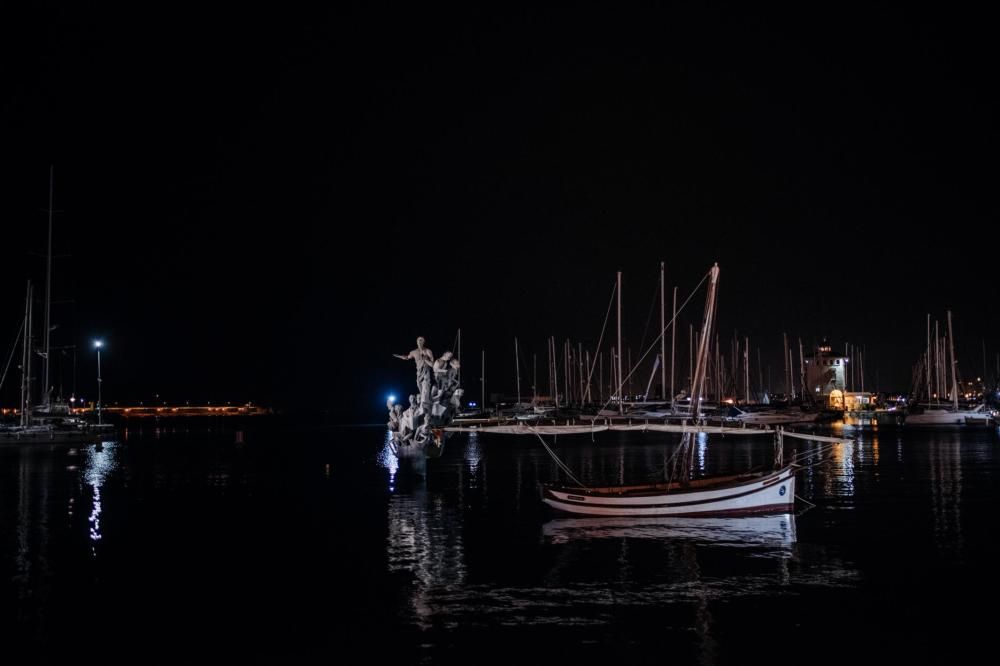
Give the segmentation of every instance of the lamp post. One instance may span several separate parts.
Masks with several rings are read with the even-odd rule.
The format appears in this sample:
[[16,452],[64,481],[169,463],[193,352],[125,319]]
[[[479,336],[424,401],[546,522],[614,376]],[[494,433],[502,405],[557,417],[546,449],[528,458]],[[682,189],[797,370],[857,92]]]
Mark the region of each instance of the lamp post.
[[98,394],[97,410],[98,416],[98,424],[102,425],[102,403],[101,399],[102,389],[100,354],[103,344],[103,340],[95,340],[93,344],[97,351],[97,372]]

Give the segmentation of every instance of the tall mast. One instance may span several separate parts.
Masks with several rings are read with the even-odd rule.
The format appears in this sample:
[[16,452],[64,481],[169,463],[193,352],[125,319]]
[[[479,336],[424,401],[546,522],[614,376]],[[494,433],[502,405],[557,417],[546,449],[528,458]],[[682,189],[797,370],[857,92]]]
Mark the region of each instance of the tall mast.
[[617,363],[617,393],[618,397],[620,414],[623,414],[624,408],[622,397],[622,386],[623,382],[622,377],[622,332],[621,334],[622,324],[621,297],[622,292],[621,283],[621,271],[617,271],[617,276]]
[[21,426],[29,426],[30,396],[30,382],[31,372],[30,368],[31,358],[31,313],[32,287],[30,279],[27,283],[26,294],[22,362],[21,413]]
[[537,355],[533,352],[533,379],[532,383],[533,397],[533,404],[537,404]]
[[935,356],[936,395],[937,396],[935,402],[940,401],[942,391],[941,388],[941,376],[940,353],[939,328],[939,322],[935,319],[935,332],[934,336]]
[[557,366],[557,361],[554,336],[550,336],[550,346],[552,362],[552,374],[553,380],[555,405],[557,410],[559,406],[559,390]]
[[519,363],[518,346],[518,342],[516,337],[514,338],[515,346],[515,362],[516,372],[517,394],[517,403],[519,406],[521,401],[520,384]]
[[709,291],[706,300],[705,315],[702,329],[700,333],[697,361],[693,374],[692,386],[693,390],[691,395],[693,412],[696,420],[701,417],[701,400],[703,395],[705,375],[707,370],[708,352],[710,341],[710,334],[714,323],[715,300],[719,269],[716,263],[710,271]]
[[665,288],[664,284],[665,270],[665,264],[661,260],[660,289],[661,321],[661,393],[663,398],[666,399],[666,383],[665,328]]
[[483,349],[481,359],[481,405],[480,409],[481,413],[485,414],[486,405],[485,396],[486,374],[485,349]]
[[459,327],[458,331],[458,335],[457,352],[459,363],[457,371],[458,386],[462,385],[461,384],[461,360],[462,356],[461,349],[461,330]]
[[758,372],[758,378],[759,382],[758,389],[758,402],[762,402],[763,400],[765,390],[764,386],[762,369],[760,348],[759,345],[757,350]]
[[785,372],[786,393],[790,396],[790,399],[794,399],[794,390],[791,383],[791,371],[789,368],[789,352],[787,338],[787,333],[783,333],[783,349]]
[[53,196],[54,166],[50,166],[50,180],[48,214],[48,235],[46,281],[46,295],[44,317],[44,335],[43,374],[44,379],[43,390],[43,404],[48,405],[50,401],[50,332],[51,280],[52,256],[53,210]]
[[805,370],[803,344],[801,338],[798,338],[799,353],[800,359],[800,394],[805,401],[806,390],[805,381]]
[[677,287],[674,287],[673,294],[673,309],[672,326],[671,361],[671,381],[670,385],[671,389],[670,398],[671,411],[674,411],[675,389],[675,360],[676,338],[677,323],[676,319],[677,311]]
[[691,397],[693,391],[694,371],[694,333],[693,324],[689,324],[689,366],[688,389],[688,396]]
[[951,373],[952,381],[953,407],[957,412],[959,406],[958,401],[957,368],[957,364],[955,356],[951,311],[947,310],[948,320],[948,335],[951,359]]
[[745,340],[743,353],[744,359],[745,390],[744,395],[746,403],[747,405],[750,401],[749,384],[749,338],[745,336]]
[[930,315],[928,312],[927,317],[927,346],[926,369],[927,399],[929,403],[931,399],[931,358],[930,335]]

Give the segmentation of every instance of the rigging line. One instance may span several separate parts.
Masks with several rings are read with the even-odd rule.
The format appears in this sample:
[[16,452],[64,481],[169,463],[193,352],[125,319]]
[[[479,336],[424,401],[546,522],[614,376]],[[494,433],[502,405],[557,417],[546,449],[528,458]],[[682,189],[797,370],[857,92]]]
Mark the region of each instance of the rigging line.
[[[639,359],[635,365],[633,371],[623,378],[621,383],[617,388],[617,393],[620,395],[625,382],[634,374],[635,370],[654,348],[669,327],[674,325],[676,319],[684,309],[710,275],[711,271],[705,273],[701,280],[677,311],[675,316],[666,324],[661,332],[651,343],[650,347]],[[604,405],[601,409],[605,409],[612,401],[613,397],[609,397],[608,401]]]
[[12,345],[11,352],[2,376],[0,379],[0,388],[1,390],[9,370],[13,357],[17,347],[17,340],[24,328],[25,321],[23,319],[17,333],[14,337],[14,341]]
[[555,453],[546,443],[540,433],[529,426],[529,429],[538,437],[544,448],[552,458],[559,468],[563,470],[572,481],[582,488],[589,488],[584,484],[574,475],[570,469]]
[[459,328],[452,346],[451,350],[453,354],[454,355],[457,351],[458,340],[460,335],[460,330]]
[[615,295],[617,291],[617,280],[613,286],[612,293],[610,299],[606,315],[593,360],[588,372],[587,383],[590,384],[593,374],[593,372],[597,365],[598,361],[597,355],[600,351],[611,309],[614,303]]
[[797,494],[796,493],[795,498],[803,502],[808,505],[810,509],[816,506],[816,504],[810,502],[801,497],[801,496]]

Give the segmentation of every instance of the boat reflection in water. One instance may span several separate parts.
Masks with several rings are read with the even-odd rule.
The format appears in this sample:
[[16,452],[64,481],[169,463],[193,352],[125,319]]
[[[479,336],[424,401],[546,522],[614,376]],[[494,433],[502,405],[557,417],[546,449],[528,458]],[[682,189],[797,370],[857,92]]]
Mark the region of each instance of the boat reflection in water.
[[651,539],[694,541],[723,546],[746,547],[790,547],[796,542],[795,514],[787,513],[763,516],[686,518],[682,517],[609,517],[563,518],[550,520],[543,525],[543,536],[555,544],[578,540],[614,538]]

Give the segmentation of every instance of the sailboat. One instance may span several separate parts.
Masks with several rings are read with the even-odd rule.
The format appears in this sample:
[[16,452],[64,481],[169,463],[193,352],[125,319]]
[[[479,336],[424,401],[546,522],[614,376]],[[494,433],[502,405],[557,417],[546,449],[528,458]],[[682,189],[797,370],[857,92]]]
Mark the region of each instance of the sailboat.
[[[0,442],[9,441],[41,443],[93,441],[114,431],[113,424],[94,424],[72,414],[72,405],[61,399],[53,400],[50,378],[51,358],[50,334],[52,329],[51,316],[52,254],[53,172],[50,167],[48,235],[43,343],[41,352],[34,348],[33,327],[33,285],[28,281],[23,325],[22,344],[20,424],[0,428]],[[43,383],[40,404],[32,405],[32,359],[36,352],[43,358]]]
[[[692,385],[692,424],[672,424],[607,422],[603,425],[501,426],[480,428],[480,433],[536,434],[559,466],[576,484],[544,484],[541,489],[543,501],[556,510],[571,514],[593,516],[678,516],[697,517],[787,513],[793,510],[795,498],[795,474],[802,466],[794,459],[786,465],[783,454],[783,438],[790,437],[840,444],[844,439],[787,432],[780,429],[731,428],[705,425],[702,410],[709,356],[709,347],[716,316],[716,294],[720,269],[715,263],[708,275],[708,290]],[[682,433],[681,443],[674,455],[671,476],[662,483],[592,487],[580,483],[544,442],[543,434],[593,433],[605,430],[634,430]],[[695,437],[700,433],[772,434],[775,438],[775,465],[773,470],[693,479],[689,477],[695,451]]]
[[[904,426],[990,426],[993,422],[992,414],[985,409],[985,404],[963,409],[959,405],[958,397],[959,389],[952,322],[950,309],[947,313],[948,327],[948,340],[951,357],[950,361],[951,389],[952,400],[951,405],[943,404],[937,402],[923,405],[923,410],[908,411],[903,422]],[[930,329],[930,316],[928,313],[927,328],[927,349],[926,356],[927,388],[928,400],[931,395],[931,360],[932,356]],[[935,324],[935,341],[934,345],[938,368],[942,368],[941,361],[947,359],[947,355],[937,349],[937,324]],[[941,359],[942,354],[946,358]]]

